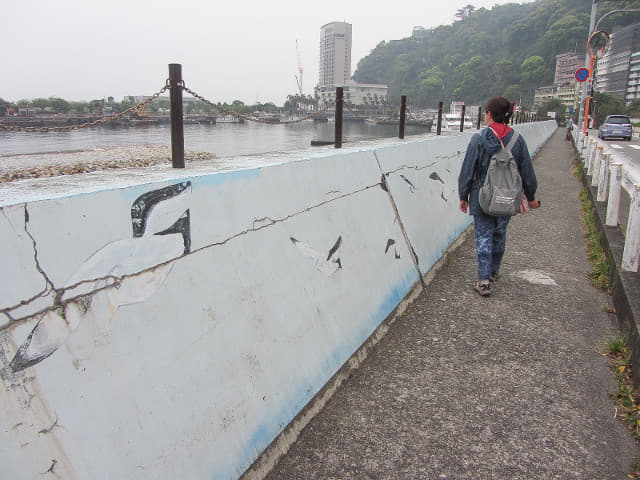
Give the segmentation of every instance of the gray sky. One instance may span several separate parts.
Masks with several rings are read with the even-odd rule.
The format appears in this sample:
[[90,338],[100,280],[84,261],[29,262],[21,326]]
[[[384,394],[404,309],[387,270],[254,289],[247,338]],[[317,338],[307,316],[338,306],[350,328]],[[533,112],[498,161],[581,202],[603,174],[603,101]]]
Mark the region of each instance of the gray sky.
[[[231,102],[236,99],[249,103],[270,101],[282,106],[287,95],[298,92],[295,76],[298,72],[296,45],[297,39],[303,71],[303,92],[310,95],[318,79],[319,32],[322,25],[335,21],[346,21],[353,25],[352,74],[360,59],[368,54],[382,40],[394,40],[409,37],[415,25],[431,28],[452,22],[456,11],[467,4],[489,8],[509,0],[401,0],[384,4],[359,0],[328,0],[318,3],[288,0],[180,0],[110,0],[106,2],[91,0],[21,0],[3,2],[1,32],[4,42],[0,55],[0,98],[11,101],[52,96],[82,101],[113,96],[118,102],[126,95],[150,95],[162,88],[168,75],[168,63],[181,63],[185,85],[212,101]],[[520,0],[515,3],[525,3],[532,0]]]

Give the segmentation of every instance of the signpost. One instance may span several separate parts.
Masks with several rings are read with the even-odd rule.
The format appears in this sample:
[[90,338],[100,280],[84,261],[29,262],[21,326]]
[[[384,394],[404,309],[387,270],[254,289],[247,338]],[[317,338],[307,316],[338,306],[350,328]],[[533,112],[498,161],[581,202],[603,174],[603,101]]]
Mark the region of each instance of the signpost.
[[[590,93],[586,98],[585,104],[583,135],[587,135],[589,111],[589,107],[593,90],[593,69],[595,60],[603,58],[604,55],[609,47],[610,41],[610,37],[608,33],[601,31],[595,31],[590,37],[587,43],[587,50],[590,55],[590,66],[587,72],[587,77],[583,80],[578,81],[587,81],[591,84]],[[579,72],[581,77],[585,74],[581,71],[587,69],[579,69],[576,73],[576,79],[578,79],[578,74]]]
[[579,68],[575,73],[575,77],[578,82],[583,82],[589,79],[589,70],[586,68]]

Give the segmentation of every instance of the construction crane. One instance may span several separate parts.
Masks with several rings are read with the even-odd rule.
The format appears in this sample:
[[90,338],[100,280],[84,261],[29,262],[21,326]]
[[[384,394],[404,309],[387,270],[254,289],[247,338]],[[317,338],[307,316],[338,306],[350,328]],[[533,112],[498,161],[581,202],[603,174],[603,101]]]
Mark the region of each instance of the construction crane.
[[303,92],[303,69],[301,61],[299,46],[297,38],[296,41],[296,45],[297,59],[299,76],[298,78],[298,75],[294,75],[296,79],[297,84],[300,95],[302,98]]

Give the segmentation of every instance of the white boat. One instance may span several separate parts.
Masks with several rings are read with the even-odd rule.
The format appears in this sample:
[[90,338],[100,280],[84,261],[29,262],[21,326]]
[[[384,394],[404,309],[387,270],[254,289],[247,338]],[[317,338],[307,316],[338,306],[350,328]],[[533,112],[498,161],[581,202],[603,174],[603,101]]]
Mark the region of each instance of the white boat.
[[[461,117],[459,114],[444,114],[444,123],[447,124],[442,126],[451,132],[460,131]],[[464,120],[464,130],[475,128],[471,119],[471,118],[465,115]]]

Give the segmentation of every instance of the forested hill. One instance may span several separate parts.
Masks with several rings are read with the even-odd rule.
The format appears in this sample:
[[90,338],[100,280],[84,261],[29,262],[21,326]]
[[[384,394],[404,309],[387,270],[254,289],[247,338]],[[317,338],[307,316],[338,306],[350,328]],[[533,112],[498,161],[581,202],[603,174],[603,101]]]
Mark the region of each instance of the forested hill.
[[[410,104],[435,107],[440,99],[447,105],[453,100],[463,101],[468,104],[480,104],[492,95],[503,94],[526,105],[532,105],[534,88],[553,83],[556,55],[570,51],[585,52],[592,0],[538,0],[532,3],[495,6],[490,10],[483,8],[475,9],[471,5],[459,11],[458,19],[452,24],[424,31],[409,38],[381,43],[358,63],[354,78],[358,83],[376,83],[389,85],[389,101],[398,103],[400,95],[407,95]],[[640,21],[640,13],[616,13],[605,19],[599,26],[600,30],[612,31],[615,26],[621,26]],[[600,2],[598,9],[598,18],[610,11],[625,8],[640,8],[640,0]]]

